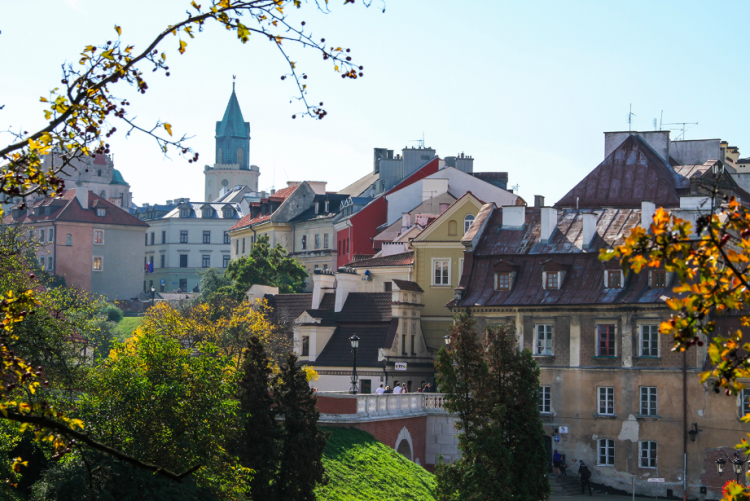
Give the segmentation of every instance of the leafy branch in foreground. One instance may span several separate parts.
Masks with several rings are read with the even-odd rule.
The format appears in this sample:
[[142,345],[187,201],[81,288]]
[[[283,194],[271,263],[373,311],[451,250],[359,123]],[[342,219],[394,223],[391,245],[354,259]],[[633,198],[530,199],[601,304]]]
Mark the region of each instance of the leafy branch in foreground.
[[[172,124],[160,121],[150,126],[140,124],[127,111],[130,101],[113,93],[114,85],[125,83],[143,95],[148,88],[145,76],[148,69],[170,76],[166,50],[159,49],[171,35],[177,38],[177,53],[185,54],[189,41],[203,31],[207,23],[216,22],[235,34],[244,45],[254,34],[276,46],[289,66],[289,71],[281,79],[291,78],[296,84],[296,98],[304,105],[300,115],[321,119],[327,115],[322,103],[313,104],[308,100],[307,76],[290,57],[285,44],[312,49],[322,55],[343,78],[356,79],[363,76],[363,67],[353,61],[349,49],[326,44],[325,37],[316,41],[304,21],[294,23],[287,12],[303,7],[301,0],[211,0],[207,8],[192,1],[186,17],[164,29],[140,52],[122,40],[122,27],[114,26],[118,38],[99,45],[86,45],[77,63],[63,65],[61,84],[39,99],[48,106],[44,113],[47,124],[36,132],[10,131],[14,142],[0,149],[0,193],[23,198],[33,194],[53,196],[64,188],[64,181],[57,175],[67,167],[72,167],[72,161],[91,154],[109,152],[109,139],[118,129],[110,120],[121,120],[124,124],[128,135],[135,131],[151,136],[166,156],[171,149],[181,155],[189,155],[191,163],[198,160],[198,154],[186,145],[188,137],[172,138]],[[44,162],[42,158],[53,153],[59,162]],[[319,10],[327,11],[328,0],[324,4],[314,3]],[[343,4],[354,3],[353,0],[345,0]]]

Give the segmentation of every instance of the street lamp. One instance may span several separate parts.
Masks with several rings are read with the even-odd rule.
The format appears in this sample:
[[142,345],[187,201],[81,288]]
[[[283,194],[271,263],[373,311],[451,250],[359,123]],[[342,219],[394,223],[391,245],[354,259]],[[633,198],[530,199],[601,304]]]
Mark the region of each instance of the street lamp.
[[444,341],[447,347],[448,346],[449,346],[451,342],[451,337],[450,335],[446,335],[445,337],[444,335]]
[[353,370],[351,382],[350,394],[358,394],[358,381],[356,360],[359,341],[361,339],[355,334],[349,338],[352,347],[353,359]]
[[691,442],[695,442],[697,438],[698,433],[703,430],[698,428],[698,427],[697,423],[692,423],[692,427],[691,428],[688,432],[689,437]]
[[152,308],[154,305],[155,287],[153,285],[150,290],[151,294],[151,296]]
[[[729,457],[723,449],[719,449],[729,461],[732,465],[736,478],[737,483],[740,483],[740,477],[742,476],[744,468],[744,464],[748,461],[748,457],[750,457],[750,454],[742,460],[740,451],[734,450],[734,459],[730,459]],[[724,466],[728,462],[721,457],[716,461],[718,473],[722,474],[724,470]]]

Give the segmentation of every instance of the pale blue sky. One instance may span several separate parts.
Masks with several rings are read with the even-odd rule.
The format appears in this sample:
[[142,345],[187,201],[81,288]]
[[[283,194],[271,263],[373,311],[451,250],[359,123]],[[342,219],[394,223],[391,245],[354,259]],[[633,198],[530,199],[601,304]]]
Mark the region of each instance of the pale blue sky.
[[[403,148],[422,136],[443,157],[463,151],[474,156],[476,171],[509,171],[510,185],[520,184],[520,194],[531,203],[536,193],[554,202],[603,159],[603,131],[627,130],[628,106],[633,104],[634,129],[653,130],[652,121],[664,110],[664,122],[700,122],[687,132],[687,139],[722,138],[739,147],[744,156],[749,155],[746,94],[748,43],[740,22],[750,11],[749,2],[559,1],[539,2],[388,0],[383,14],[375,0],[371,9],[331,0],[333,13],[322,16],[310,5],[291,15],[334,44],[352,48],[352,55],[366,67],[363,80],[343,81],[313,51],[295,51],[294,57],[309,75],[311,101],[324,101],[329,114],[322,122],[289,118],[300,108],[289,100],[295,94],[291,83],[279,81],[285,65],[274,47],[257,36],[244,46],[231,35],[213,27],[190,42],[185,56],[177,55],[175,39],[166,41],[173,76],[151,78],[146,96],[133,96],[131,110],[147,124],[159,119],[173,123],[175,132],[196,136],[191,143],[202,155],[197,166],[177,156],[165,160],[152,140],[120,134],[111,142],[116,164],[132,187],[136,204],[160,202],[183,195],[199,201],[203,195],[203,165],[213,162],[213,134],[230,94],[232,75],[237,74],[237,92],[245,119],[251,122],[251,163],[261,166],[261,188],[284,187],[287,180],[327,180],[329,191],[342,188],[372,169],[372,147]],[[42,124],[42,105],[37,98],[59,83],[59,66],[64,61],[75,61],[83,45],[110,40],[114,23],[123,27],[123,39],[141,48],[161,27],[181,19],[190,1],[41,0],[36,2],[1,0],[0,5],[0,105],[0,129],[22,126],[29,131]]]

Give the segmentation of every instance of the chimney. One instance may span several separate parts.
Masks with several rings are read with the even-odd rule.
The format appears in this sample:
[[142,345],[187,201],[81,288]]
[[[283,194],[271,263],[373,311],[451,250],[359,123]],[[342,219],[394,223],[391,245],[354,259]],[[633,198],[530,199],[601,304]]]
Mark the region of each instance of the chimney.
[[593,240],[597,233],[597,214],[593,213],[582,213],[583,231],[583,240],[582,244],[584,249],[588,249]]
[[655,214],[655,203],[648,201],[642,201],[641,214],[641,227],[645,229],[647,233],[650,227],[653,222],[653,218]]
[[525,223],[525,215],[526,205],[512,205],[510,206],[502,206],[502,229],[519,229],[523,227]]
[[[553,234],[557,226],[557,211],[555,208],[545,207],[540,208],[541,214],[541,243],[547,243]],[[538,197],[543,199],[543,197],[535,196]]]
[[359,277],[355,269],[352,268],[340,267],[335,274],[336,280],[335,303],[335,312],[339,312],[342,310],[348,296],[352,292],[356,292],[359,279]]
[[534,198],[534,205],[536,208],[540,208],[544,206],[544,196],[539,195],[535,195]]
[[409,213],[403,213],[402,215],[402,219],[401,234],[405,233],[409,228],[411,226]]
[[330,270],[315,270],[313,277],[313,286],[312,309],[319,309],[321,301],[326,293],[331,293],[335,291],[335,277]]
[[450,204],[446,203],[442,203],[440,204],[439,205],[439,214],[443,214],[450,206]]
[[80,205],[84,209],[88,209],[88,194],[89,192],[88,187],[88,183],[82,182],[77,182],[75,190],[76,196]]

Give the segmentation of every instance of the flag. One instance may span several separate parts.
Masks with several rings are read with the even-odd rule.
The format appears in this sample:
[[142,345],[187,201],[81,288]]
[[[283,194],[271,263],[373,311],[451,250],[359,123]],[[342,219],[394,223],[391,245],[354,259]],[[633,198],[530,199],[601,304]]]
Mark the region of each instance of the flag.
[[153,273],[154,271],[154,266],[153,262],[149,262],[148,265],[148,271],[149,273]]

